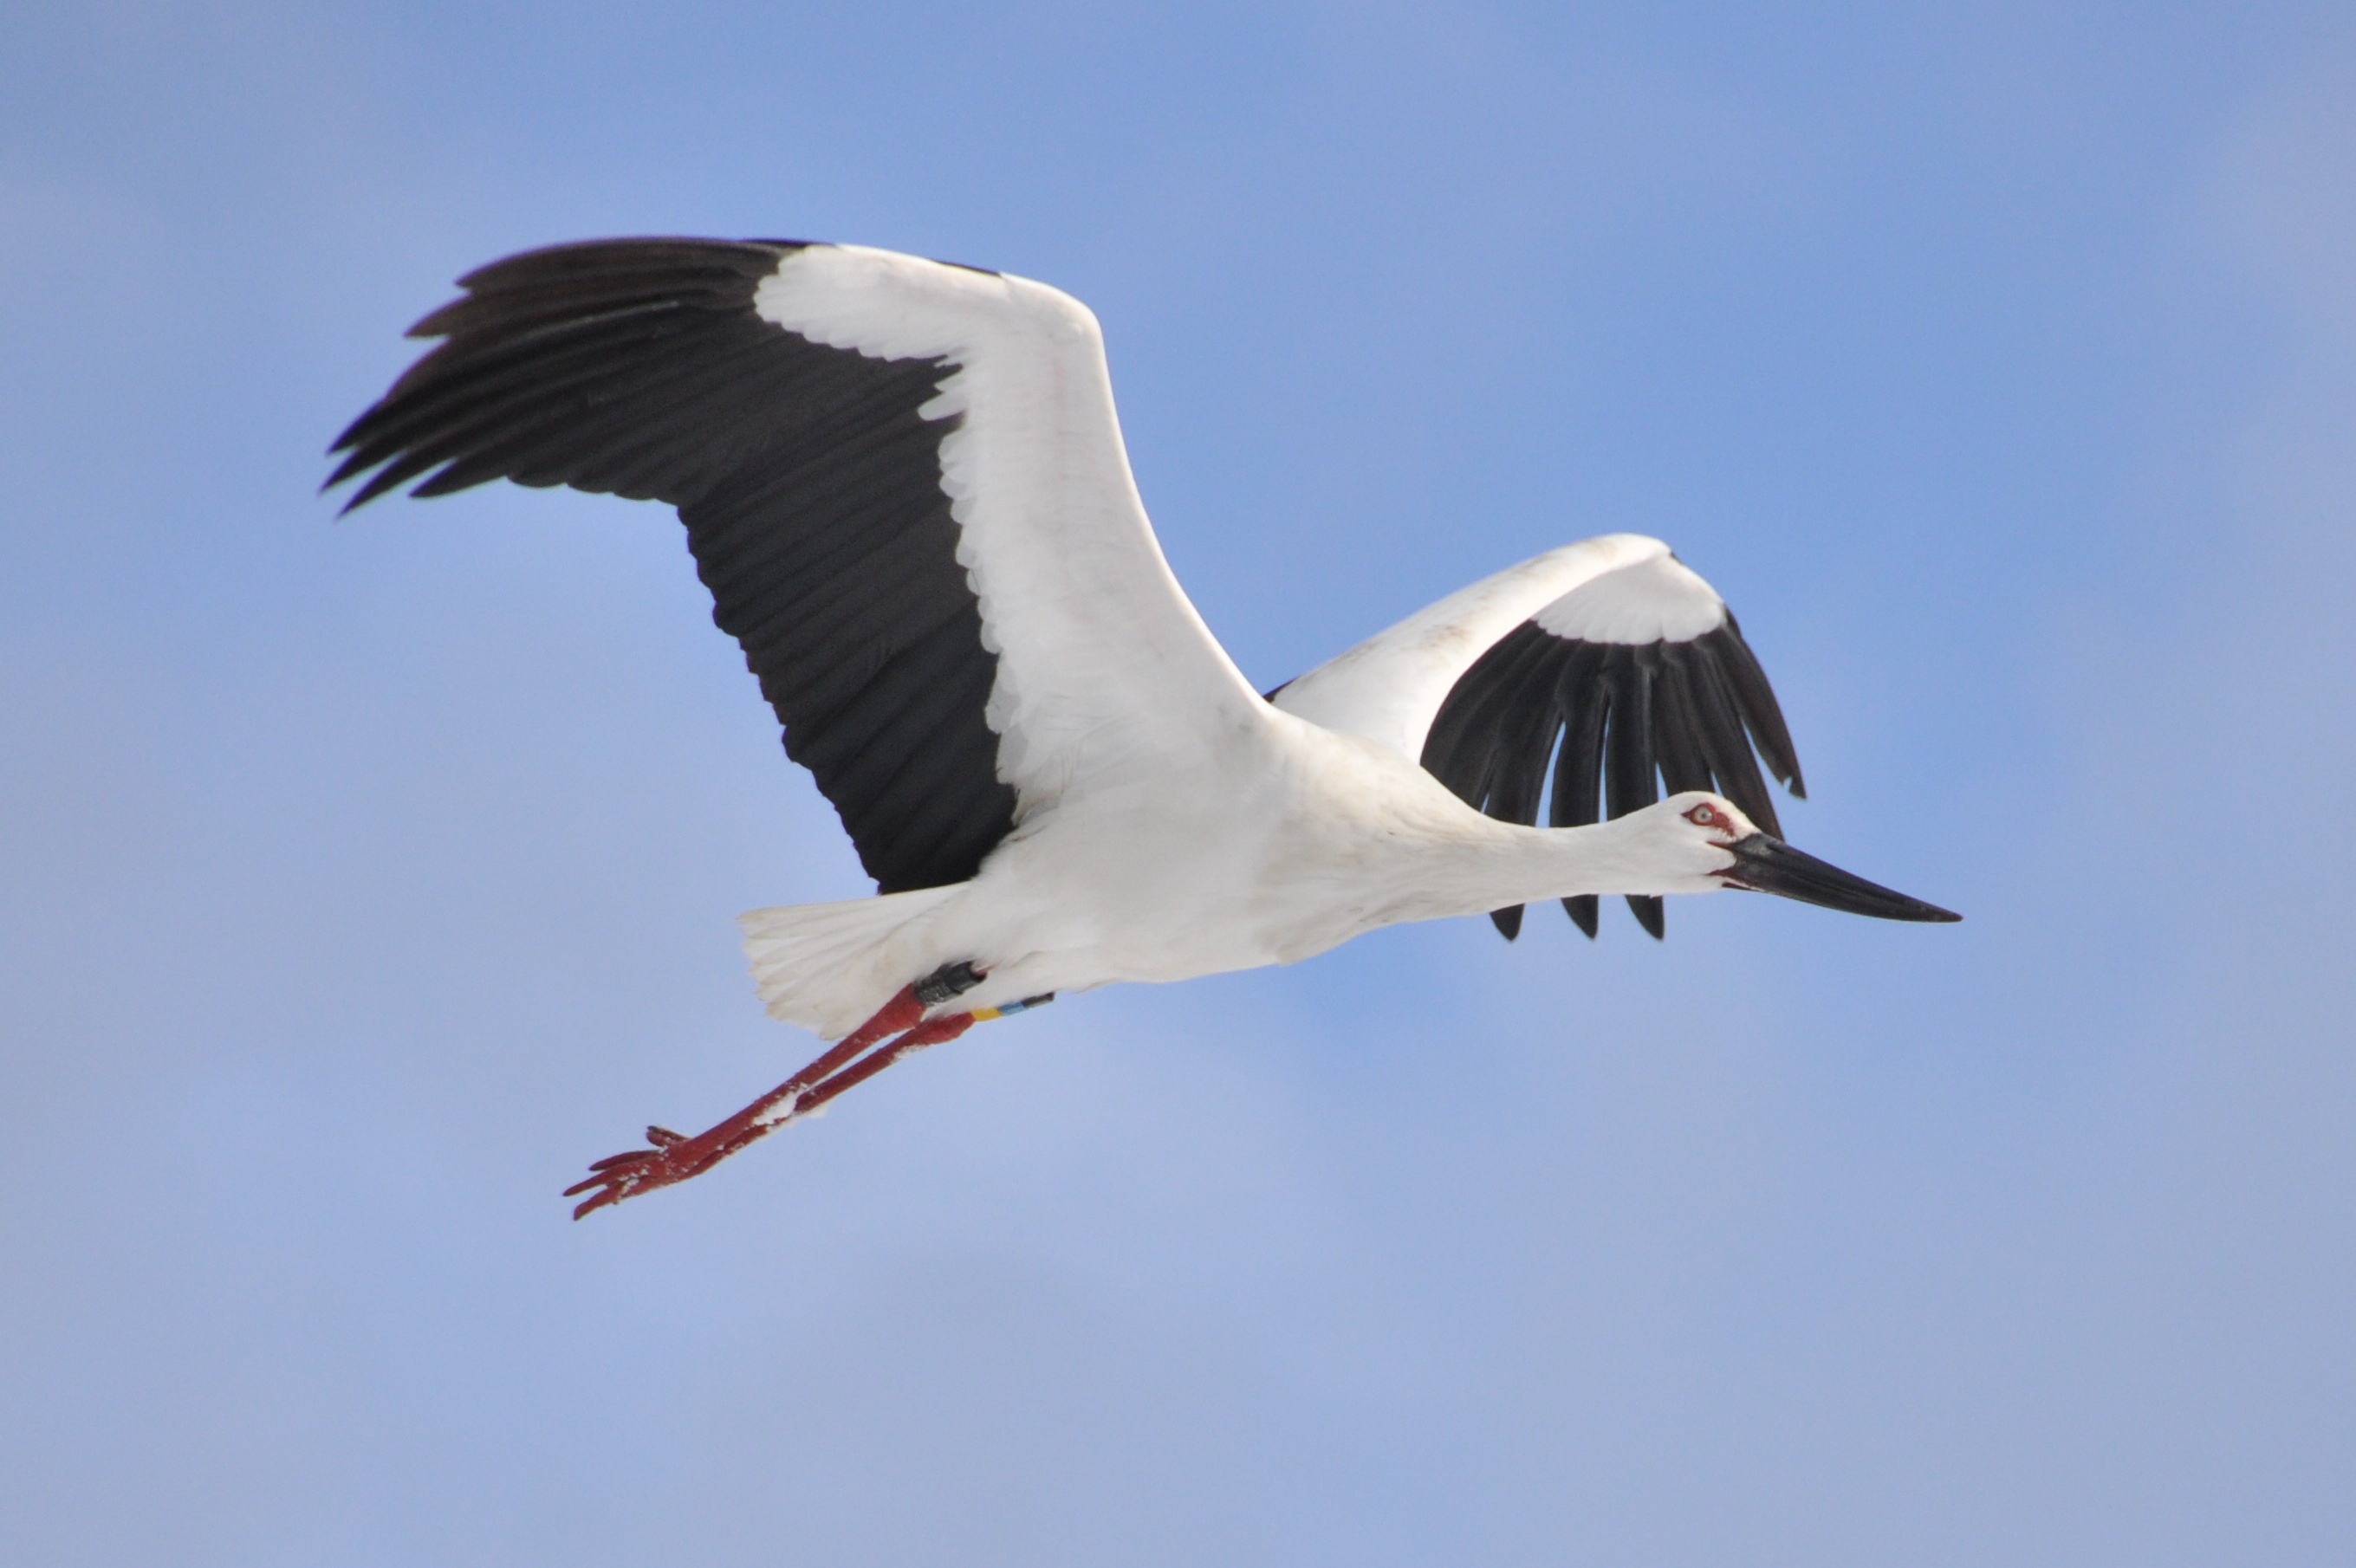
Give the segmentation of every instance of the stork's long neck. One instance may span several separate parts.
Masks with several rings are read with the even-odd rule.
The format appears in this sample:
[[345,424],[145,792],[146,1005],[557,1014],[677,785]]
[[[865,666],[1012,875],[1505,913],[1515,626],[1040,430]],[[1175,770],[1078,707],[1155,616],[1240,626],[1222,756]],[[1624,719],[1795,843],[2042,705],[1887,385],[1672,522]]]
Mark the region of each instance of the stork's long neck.
[[[1467,913],[1580,894],[1656,894],[1708,891],[1717,886],[1704,865],[1686,865],[1654,817],[1641,814],[1587,827],[1558,828],[1526,827],[1483,818],[1476,825],[1461,824],[1446,841],[1430,844],[1428,857],[1409,873],[1433,907],[1401,918],[1430,918]],[[1412,907],[1419,902],[1411,892],[1402,902]]]

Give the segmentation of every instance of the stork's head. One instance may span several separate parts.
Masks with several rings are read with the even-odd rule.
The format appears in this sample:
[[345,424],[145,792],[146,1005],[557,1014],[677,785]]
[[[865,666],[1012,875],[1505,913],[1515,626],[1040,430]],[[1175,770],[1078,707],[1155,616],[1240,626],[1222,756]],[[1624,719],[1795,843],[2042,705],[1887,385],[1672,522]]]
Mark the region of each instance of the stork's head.
[[1651,816],[1649,836],[1665,861],[1688,870],[1698,891],[1726,887],[1772,893],[1844,912],[1886,919],[1920,922],[1956,922],[1961,916],[1866,880],[1793,848],[1756,827],[1734,804],[1713,793],[1684,792],[1631,816]]

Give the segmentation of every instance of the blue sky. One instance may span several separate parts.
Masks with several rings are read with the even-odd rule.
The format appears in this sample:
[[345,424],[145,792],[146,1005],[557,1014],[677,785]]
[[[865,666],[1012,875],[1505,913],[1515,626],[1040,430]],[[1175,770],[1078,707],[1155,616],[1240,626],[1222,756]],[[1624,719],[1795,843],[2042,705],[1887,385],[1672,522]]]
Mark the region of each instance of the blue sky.
[[[0,1556],[38,1563],[862,1563],[2340,1564],[2356,1555],[2356,1079],[2347,784],[2356,759],[2356,29],[2331,5],[1854,7],[148,5],[133,2],[22,16],[0,60],[0,1064],[16,1174],[0,1224]],[[811,1042],[761,1018],[734,942],[739,909],[864,891],[830,811],[795,773],[660,509],[513,489],[332,517],[321,449],[412,355],[398,335],[473,264],[550,240],[660,231],[849,239],[1023,272],[1076,293],[1102,317],[1138,476],[1178,573],[1249,676],[1270,686],[1455,586],[1560,541],[1617,528],[1659,533],[1729,596],[1783,698],[1813,793],[1784,815],[1795,843],[1969,916],[1960,928],[1890,927],[1759,898],[1673,903],[1662,947],[1612,910],[1595,945],[1544,916],[1509,948],[1482,921],[1390,931],[1293,969],[1072,997],[916,1061],[699,1182],[572,1226],[557,1190],[651,1120],[703,1125],[798,1066]]]

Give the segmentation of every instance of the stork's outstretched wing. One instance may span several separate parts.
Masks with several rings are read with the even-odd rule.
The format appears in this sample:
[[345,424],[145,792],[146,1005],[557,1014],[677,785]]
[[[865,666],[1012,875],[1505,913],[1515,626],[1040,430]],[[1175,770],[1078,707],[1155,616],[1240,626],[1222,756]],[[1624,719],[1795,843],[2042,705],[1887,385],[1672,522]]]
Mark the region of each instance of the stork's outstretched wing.
[[421,321],[411,335],[444,338],[341,435],[334,484],[373,471],[351,506],[424,475],[412,495],[437,496],[500,477],[675,504],[720,626],[738,639],[782,725],[787,754],[812,770],[884,892],[959,882],[1023,818],[1091,776],[1141,774],[1261,717],[1261,706],[1170,574],[1130,478],[1096,320],[1077,301],[1037,283],[878,251],[795,242],[650,239],[572,244],[510,257],[461,279],[466,295]]
[[[1570,545],[1520,564],[1445,599],[1279,689],[1273,702],[1301,718],[1379,741],[1416,759],[1467,802],[1501,819],[1534,825],[1551,770],[1550,826],[1578,826],[1623,815],[1685,789],[1716,789],[1772,834],[1781,830],[1758,761],[1796,796],[1804,793],[1796,758],[1772,691],[1722,599],[1656,539],[1617,534]],[[1631,896],[1630,908],[1655,937],[1665,929],[1660,899]],[[1597,900],[1590,896],[1563,901],[1573,920],[1591,937],[1597,929]],[[1520,905],[1492,914],[1508,939],[1519,933]]]

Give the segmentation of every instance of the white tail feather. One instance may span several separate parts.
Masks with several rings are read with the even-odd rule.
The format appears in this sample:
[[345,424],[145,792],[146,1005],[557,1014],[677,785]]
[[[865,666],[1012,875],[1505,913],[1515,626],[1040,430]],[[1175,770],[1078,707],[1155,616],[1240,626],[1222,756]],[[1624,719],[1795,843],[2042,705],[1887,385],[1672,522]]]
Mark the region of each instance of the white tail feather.
[[737,919],[759,995],[769,1015],[833,1039],[850,1033],[926,967],[919,952],[925,918],[964,888],[961,884],[837,902],[772,907],[746,912]]

